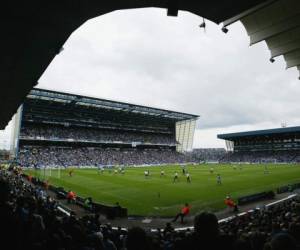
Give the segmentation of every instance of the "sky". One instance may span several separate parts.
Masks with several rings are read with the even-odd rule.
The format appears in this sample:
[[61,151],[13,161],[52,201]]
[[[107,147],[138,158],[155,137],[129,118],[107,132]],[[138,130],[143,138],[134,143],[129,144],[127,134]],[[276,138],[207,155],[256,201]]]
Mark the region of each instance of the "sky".
[[[269,61],[270,53],[264,42],[250,47],[246,31],[241,23],[231,25],[227,34],[221,32],[221,27],[206,20],[206,31],[198,27],[203,18],[187,12],[179,12],[179,17],[168,17],[163,9],[150,8],[146,9],[117,11],[90,20],[73,33],[64,45],[64,50],[54,59],[40,79],[38,87],[149,106],[200,115],[195,133],[194,148],[225,147],[225,142],[216,138],[217,134],[280,127],[282,123],[292,126],[300,125],[300,86],[297,69],[285,70],[284,58],[278,58],[273,64]],[[9,142],[10,126],[4,131],[0,132],[0,147],[7,146]]]

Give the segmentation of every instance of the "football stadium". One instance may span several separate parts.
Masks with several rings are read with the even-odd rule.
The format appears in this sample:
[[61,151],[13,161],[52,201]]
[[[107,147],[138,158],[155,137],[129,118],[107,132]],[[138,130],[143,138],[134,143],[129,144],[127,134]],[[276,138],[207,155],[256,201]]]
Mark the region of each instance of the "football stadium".
[[[166,8],[168,16],[177,17],[180,11],[188,11],[202,18],[199,27],[206,32],[206,20],[223,25],[219,32],[226,34],[232,24],[240,21],[250,38],[251,45],[265,41],[271,53],[270,62],[274,63],[276,57],[283,56],[287,68],[300,68],[299,20],[300,4],[297,0],[253,0],[220,2],[212,0],[195,3],[180,0],[164,1],[113,1],[109,2],[85,1],[70,2],[64,0],[59,4],[48,2],[44,5],[36,1],[29,1],[25,4],[5,3],[4,48],[2,65],[0,101],[0,128],[4,129],[11,120],[10,148],[0,149],[0,211],[3,245],[6,249],[61,250],[199,250],[205,249],[260,250],[300,250],[300,126],[264,127],[252,130],[220,131],[214,137],[226,147],[195,148],[195,139],[204,119],[214,119],[197,113],[184,112],[152,105],[142,105],[79,94],[71,90],[61,91],[40,87],[37,82],[56,55],[63,51],[63,46],[71,34],[88,20],[118,10],[141,8]],[[253,82],[258,85],[266,79],[253,76]],[[210,98],[222,102],[217,97],[221,89],[216,90]],[[232,114],[222,116],[225,126]],[[260,119],[258,114],[254,114],[249,124]],[[180,91],[175,85],[167,91]],[[281,104],[278,113],[285,109]],[[259,101],[260,93],[254,98]],[[242,111],[234,115],[241,116]]]

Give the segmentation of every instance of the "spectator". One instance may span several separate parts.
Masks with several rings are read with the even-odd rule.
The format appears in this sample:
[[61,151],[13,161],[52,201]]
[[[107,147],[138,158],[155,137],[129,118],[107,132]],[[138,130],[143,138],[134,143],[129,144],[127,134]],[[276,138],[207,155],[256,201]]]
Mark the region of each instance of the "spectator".
[[6,246],[10,249],[23,250],[25,245],[27,249],[51,249],[80,250],[84,249],[97,250],[133,250],[137,249],[154,250],[198,250],[202,249],[269,250],[299,250],[300,214],[300,200],[298,196],[267,208],[256,210],[220,223],[214,214],[205,212],[196,216],[194,220],[194,231],[187,229],[179,231],[173,230],[172,224],[167,224],[164,231],[151,232],[138,228],[133,228],[128,231],[119,228],[114,230],[110,225],[101,225],[98,214],[79,217],[73,212],[68,216],[58,210],[56,201],[45,192],[41,195],[40,189],[13,172],[5,170],[0,170],[0,218],[2,230],[1,245]]
[[93,202],[92,203],[92,199],[93,198],[89,197],[84,200],[84,204],[85,208],[91,210]]
[[76,201],[76,196],[75,192],[74,192],[70,190],[69,190],[66,196],[66,198],[69,204],[70,203],[75,203]]
[[142,228],[138,227],[132,227],[128,232],[126,243],[127,250],[142,250],[140,249],[146,250],[150,249],[149,244],[146,233]]
[[295,239],[288,234],[286,233],[281,233],[274,236],[269,243],[266,243],[264,250],[298,250]]
[[234,212],[238,212],[238,207],[237,205],[230,196],[227,196],[224,202],[227,207],[231,209],[233,209]]
[[190,207],[188,203],[185,203],[184,207],[181,210],[175,217],[175,218],[171,221],[176,222],[179,217],[180,217],[181,221],[181,224],[183,224],[183,220],[185,216],[186,217],[189,213],[190,211]]
[[33,178],[31,174],[30,173],[27,177],[28,181],[31,182],[32,182],[32,178]]

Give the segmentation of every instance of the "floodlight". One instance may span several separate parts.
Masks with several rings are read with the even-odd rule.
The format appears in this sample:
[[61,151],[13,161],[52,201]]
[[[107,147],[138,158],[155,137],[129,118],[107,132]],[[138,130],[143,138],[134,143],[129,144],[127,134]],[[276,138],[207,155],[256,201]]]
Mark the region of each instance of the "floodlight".
[[225,33],[227,33],[229,30],[224,26],[221,30]]
[[206,27],[206,23],[204,22],[203,22],[198,26],[201,28],[205,28]]
[[206,24],[204,19],[203,17],[203,21],[199,26],[200,28],[204,28],[205,30]]

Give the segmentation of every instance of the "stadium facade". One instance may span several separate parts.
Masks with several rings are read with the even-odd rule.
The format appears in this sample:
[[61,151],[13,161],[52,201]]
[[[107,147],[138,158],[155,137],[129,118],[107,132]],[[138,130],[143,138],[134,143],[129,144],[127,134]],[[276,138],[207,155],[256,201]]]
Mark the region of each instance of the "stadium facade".
[[[192,150],[195,126],[198,116],[194,115],[149,107],[71,94],[35,88],[31,91],[20,108],[15,118],[11,150],[13,155],[17,157],[19,152],[21,157],[34,158],[35,151],[39,151],[40,157],[44,154],[55,154],[55,161],[59,161],[60,156],[57,152],[53,152],[53,148],[59,148],[66,154],[70,154],[69,149],[83,150],[87,150],[91,148],[112,149],[125,151],[130,150],[150,152],[156,150],[182,153]],[[76,154],[85,154],[86,151],[75,151]],[[47,148],[47,151],[41,151],[42,148]],[[96,151],[95,155],[100,152]]]
[[271,151],[294,150],[300,150],[300,126],[295,127],[289,127],[272,129],[264,130],[253,131],[234,133],[224,134],[220,134],[216,137],[226,140],[226,145],[228,150],[236,152],[243,151]]
[[296,127],[288,127],[264,130],[253,131],[225,134],[219,134],[217,138],[226,140],[227,150],[230,152],[219,161],[224,162],[246,162],[259,163],[263,162],[282,163],[296,163],[300,162],[300,126]]

